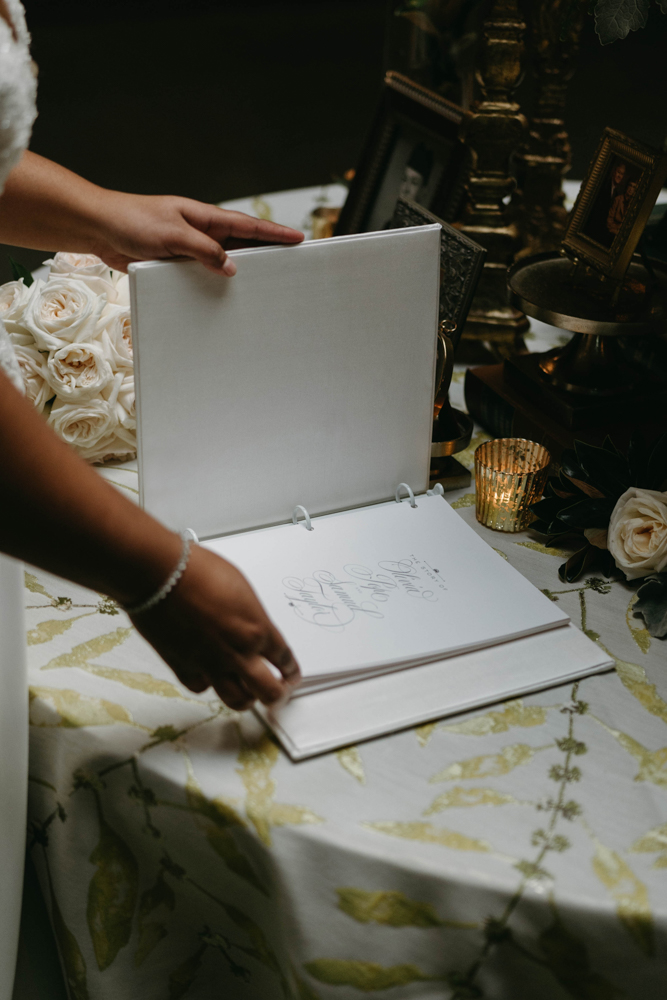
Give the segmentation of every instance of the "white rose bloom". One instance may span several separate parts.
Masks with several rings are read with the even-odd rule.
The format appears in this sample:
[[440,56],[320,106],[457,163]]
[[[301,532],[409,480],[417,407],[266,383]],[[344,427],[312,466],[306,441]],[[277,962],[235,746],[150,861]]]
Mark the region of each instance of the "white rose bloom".
[[0,287],[0,318],[9,334],[26,334],[22,322],[23,313],[31,291],[24,283],[24,278],[15,281],[10,281]]
[[116,291],[116,297],[114,301],[120,305],[129,307],[130,303],[129,280],[129,276],[125,273],[118,271],[112,270],[111,275],[111,279]]
[[46,282],[35,282],[24,311],[23,325],[33,336],[39,350],[56,351],[68,343],[87,342],[95,339],[99,319],[106,302],[104,296],[98,296],[83,282],[68,277]]
[[135,451],[136,449],[136,416],[135,397],[134,376],[131,374],[124,378],[118,393],[116,403],[116,410],[119,422],[126,430],[135,432]]
[[129,432],[120,426],[116,432],[112,432],[101,440],[94,452],[94,456],[87,460],[91,462],[125,461],[136,457],[136,436],[133,432]]
[[46,379],[47,371],[45,357],[33,346],[14,346],[14,352],[22,375],[26,398],[33,403],[40,413],[43,409],[45,404],[54,394],[53,390]]
[[66,402],[85,401],[97,395],[113,380],[113,372],[111,366],[106,358],[101,344],[95,342],[67,344],[56,351],[51,352],[48,357],[46,378],[57,396]]
[[118,425],[114,407],[104,399],[98,397],[88,401],[79,403],[67,403],[57,398],[52,407],[48,422],[57,434],[67,443],[75,449],[80,456],[89,462],[99,461],[101,443],[110,441]]
[[611,516],[608,533],[608,547],[619,569],[623,571],[628,580],[640,578],[652,573],[661,573],[667,566],[667,493],[631,487],[619,498]]
[[98,335],[105,346],[105,352],[114,369],[133,369],[133,353],[131,331],[131,321],[129,307],[120,306],[116,303],[105,307],[98,323]]
[[111,269],[97,255],[62,252],[58,252],[54,258],[42,262],[46,265],[50,265],[50,271],[49,280],[56,280],[62,277],[70,277],[84,282],[97,294],[104,294],[110,302],[116,300],[116,289],[112,277]]

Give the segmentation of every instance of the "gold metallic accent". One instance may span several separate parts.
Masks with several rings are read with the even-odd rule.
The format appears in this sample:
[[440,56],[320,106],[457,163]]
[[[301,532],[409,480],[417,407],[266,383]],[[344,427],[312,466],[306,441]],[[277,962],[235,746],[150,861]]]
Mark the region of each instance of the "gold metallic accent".
[[478,447],[475,453],[476,507],[477,520],[485,526],[499,531],[514,532],[523,530],[534,518],[529,506],[540,499],[545,485],[551,458],[550,453],[541,445],[523,438],[501,438],[486,442]]

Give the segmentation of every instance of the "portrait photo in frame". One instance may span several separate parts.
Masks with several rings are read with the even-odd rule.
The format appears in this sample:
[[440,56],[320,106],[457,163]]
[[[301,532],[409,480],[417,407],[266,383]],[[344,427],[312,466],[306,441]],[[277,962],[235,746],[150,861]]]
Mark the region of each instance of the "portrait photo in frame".
[[459,137],[460,126],[465,116],[463,109],[396,72],[386,74],[381,105],[363,150],[335,231],[335,236],[389,229],[399,197],[419,204],[448,223],[455,217],[464,195],[464,186],[469,166],[469,152]]
[[642,144],[611,128],[606,128],[574,205],[562,245],[563,250],[570,256],[583,261],[612,278],[621,279],[626,271],[667,174],[667,155]]

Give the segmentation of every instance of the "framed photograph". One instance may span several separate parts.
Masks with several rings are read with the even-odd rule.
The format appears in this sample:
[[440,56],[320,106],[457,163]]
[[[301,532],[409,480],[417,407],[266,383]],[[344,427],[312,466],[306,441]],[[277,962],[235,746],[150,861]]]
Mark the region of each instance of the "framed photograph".
[[469,152],[458,136],[465,113],[463,109],[396,72],[387,72],[380,108],[363,151],[335,232],[339,235],[375,231],[390,227],[398,197],[418,203],[445,221],[452,221],[464,196],[464,185],[469,166]]
[[572,211],[562,246],[567,255],[584,261],[612,278],[623,278],[660,190],[667,176],[667,156],[630,138],[612,128],[606,128]]
[[440,250],[440,284],[439,321],[447,323],[447,332],[456,351],[486,256],[486,250],[462,233],[415,202],[398,197],[390,228],[398,228],[438,223],[442,226]]

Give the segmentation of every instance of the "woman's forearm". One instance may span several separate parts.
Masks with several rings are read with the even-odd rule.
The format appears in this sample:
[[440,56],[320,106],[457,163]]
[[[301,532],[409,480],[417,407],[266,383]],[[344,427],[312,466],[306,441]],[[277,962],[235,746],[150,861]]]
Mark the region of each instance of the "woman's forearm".
[[112,193],[82,178],[71,171],[28,150],[17,166],[11,171],[0,200],[0,241],[17,246],[49,251],[58,250],[80,252],[92,252],[99,243],[100,218],[104,215],[106,201]]
[[110,596],[124,604],[133,604],[146,598],[162,584],[177,563],[181,548],[180,538],[151,517],[107,483],[57,438],[42,418],[0,371],[0,550]]

